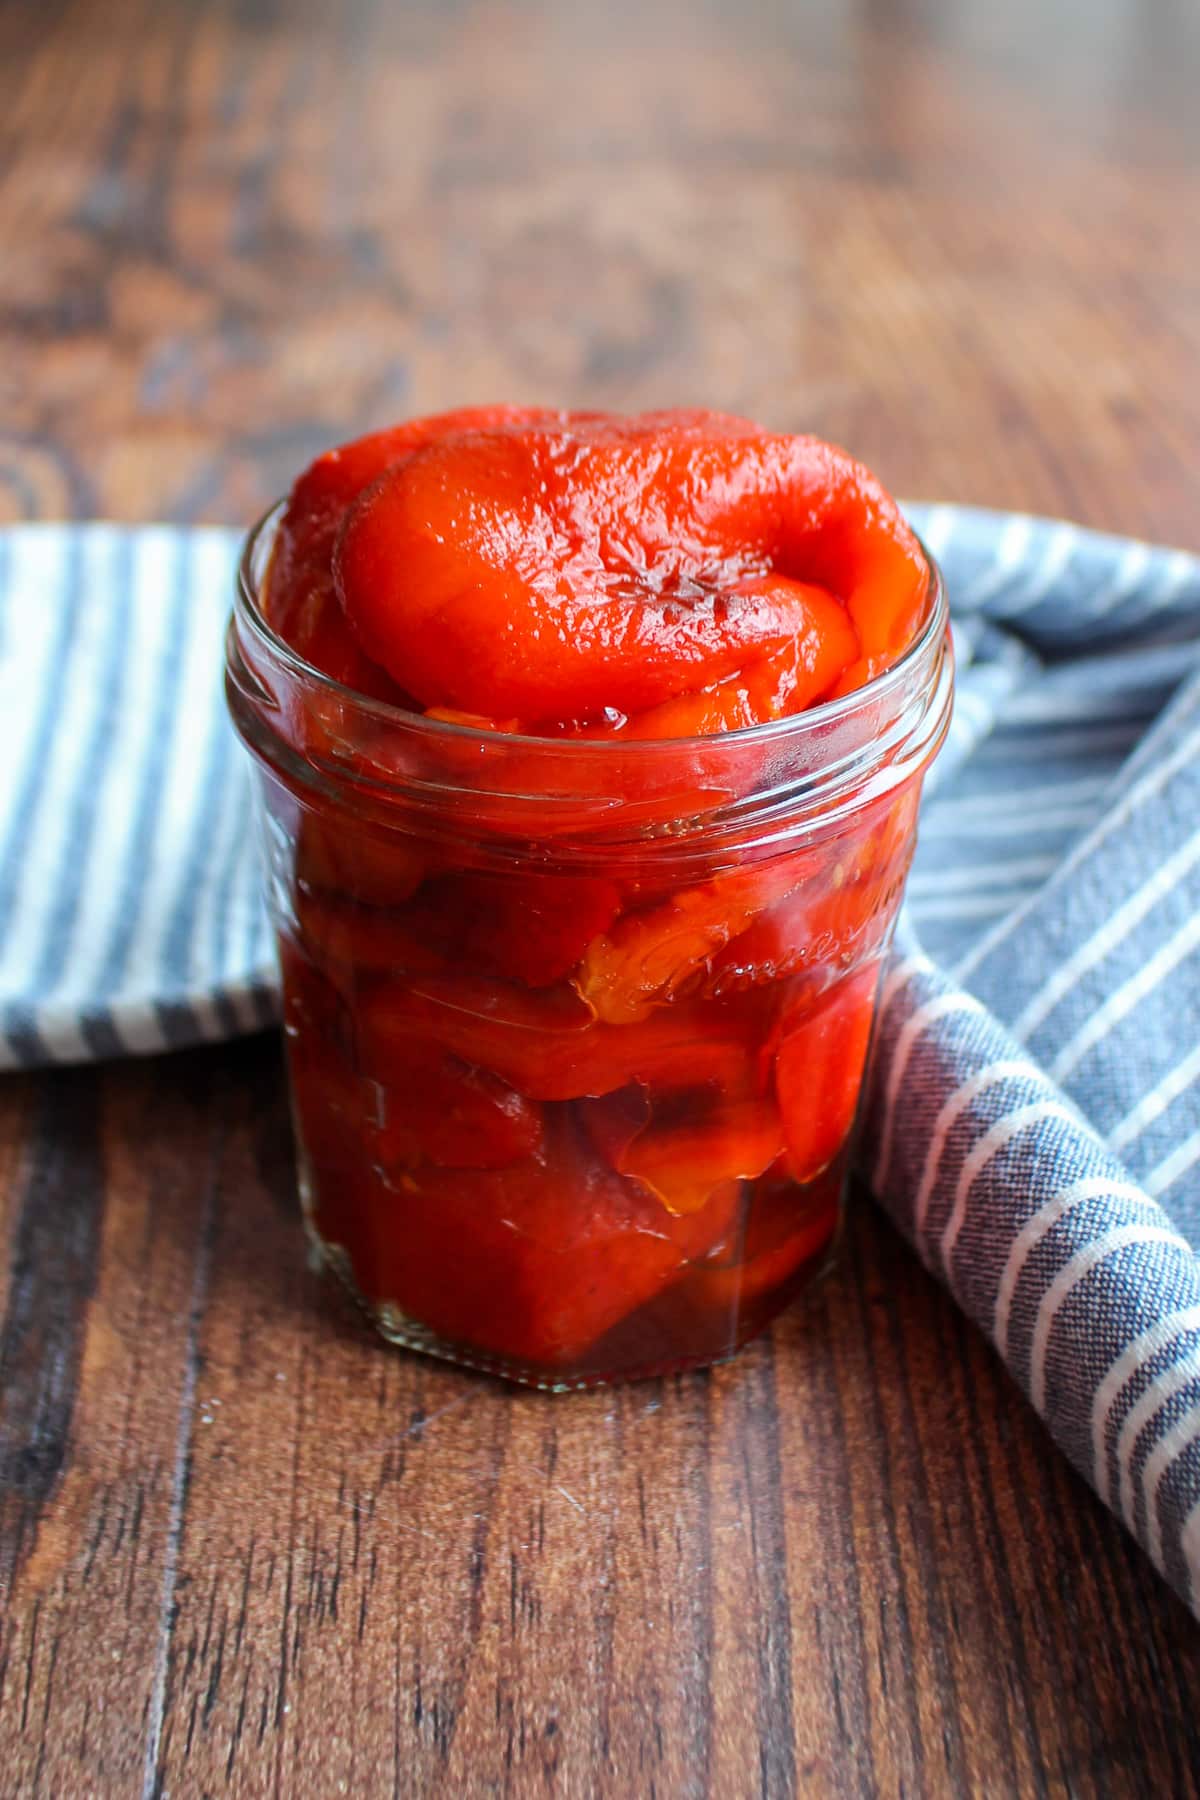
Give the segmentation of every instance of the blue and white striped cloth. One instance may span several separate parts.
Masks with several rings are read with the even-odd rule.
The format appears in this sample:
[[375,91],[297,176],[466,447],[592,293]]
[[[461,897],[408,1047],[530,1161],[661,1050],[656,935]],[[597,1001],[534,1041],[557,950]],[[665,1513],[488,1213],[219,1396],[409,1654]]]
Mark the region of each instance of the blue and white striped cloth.
[[937,507],[913,509],[916,523],[947,572],[959,655],[957,715],[929,787],[906,915],[882,996],[863,1159],[873,1190],[924,1259],[991,1339],[1069,1457],[1126,1523],[1185,1600],[1200,1613],[1200,975],[1200,562],[1189,556],[1089,534],[1061,524]]
[[264,912],[246,761],[227,721],[221,690],[224,627],[232,597],[238,540],[231,531],[30,524],[0,532],[0,719],[3,723],[6,776],[0,787],[0,1067],[158,1051],[259,1027],[276,1017],[274,951]]
[[[945,569],[955,616],[960,678],[952,733],[930,781],[907,910],[883,996],[869,1099],[864,1165],[880,1201],[995,1344],[1062,1446],[1193,1608],[1200,1612],[1200,567],[1195,558],[1046,521],[944,507],[913,507],[914,520]],[[0,696],[9,778],[0,790],[0,1067],[154,1051],[254,1029],[276,1016],[273,953],[261,905],[246,763],[226,722],[219,675],[237,540],[222,531],[31,526],[0,533]]]

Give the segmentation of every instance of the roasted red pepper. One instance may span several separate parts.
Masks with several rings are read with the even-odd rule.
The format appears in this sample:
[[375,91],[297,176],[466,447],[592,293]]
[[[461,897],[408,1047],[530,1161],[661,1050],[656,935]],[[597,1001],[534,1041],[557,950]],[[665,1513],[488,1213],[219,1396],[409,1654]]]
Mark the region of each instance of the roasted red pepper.
[[333,551],[348,508],[375,481],[390,468],[447,435],[557,417],[540,410],[500,406],[463,409],[402,424],[329,451],[318,458],[297,480],[280,525],[272,560],[269,615],[278,633],[311,664],[346,686],[370,697],[404,703],[403,688],[388,676],[382,666],[365,655],[337,603],[332,580]]
[[[729,799],[719,738],[780,721],[877,676],[906,650],[927,606],[928,565],[892,501],[863,467],[832,446],[704,412],[615,417],[497,406],[415,421],[327,453],[297,481],[278,528],[264,605],[270,623],[303,659],[388,713],[325,686],[295,725],[296,746],[320,768],[323,785],[281,824],[294,848],[284,939],[286,1027],[312,1225],[391,1334],[536,1380],[568,1381],[722,1355],[765,1322],[817,1265],[831,1238],[873,1014],[877,969],[913,846],[914,781],[797,835],[784,826],[685,865],[672,860],[673,826]],[[604,757],[570,764],[540,816],[529,813],[549,739],[653,748],[698,739],[675,783],[612,786]],[[476,807],[469,777],[491,745],[506,745],[505,776]],[[421,762],[412,735],[420,714],[438,756]],[[623,848],[610,864],[598,846],[615,818]],[[769,733],[755,779],[773,781]],[[393,781],[416,798],[388,810]]]
[[877,975],[875,964],[870,964],[832,987],[809,1012],[785,1023],[775,1060],[776,1087],[786,1140],[789,1171],[795,1182],[809,1182],[832,1162],[848,1136],[853,1121],[872,1026]]
[[569,987],[539,990],[468,976],[410,976],[362,987],[356,1010],[360,1062],[373,1078],[387,1083],[396,1050],[407,1056],[413,1039],[437,1046],[476,1066],[492,1069],[522,1092],[538,1100],[565,1100],[604,1095],[635,1081],[670,1092],[713,1084],[736,1094],[753,1082],[758,1042],[753,1020],[734,1006],[671,1006],[635,1024],[615,1026],[597,1022],[589,1006]]
[[728,1240],[737,1194],[726,1190],[714,1194],[704,1208],[683,1219],[673,1218],[652,1195],[611,1171],[566,1109],[557,1108],[547,1116],[544,1132],[530,1152],[503,1168],[448,1166],[429,1158],[399,1168],[343,1170],[336,1202],[320,1201],[316,1215],[327,1231],[336,1219],[337,1243],[353,1261],[357,1285],[369,1304],[396,1307],[480,1360],[553,1370],[569,1369],[619,1320],[660,1293],[689,1263]]
[[[349,510],[334,555],[338,593],[357,637],[372,659],[421,704],[538,721],[624,717],[718,687],[765,658],[775,659],[773,695],[794,670],[796,707],[830,689],[858,659],[898,655],[912,635],[926,589],[925,565],[889,497],[857,462],[818,440],[749,434],[718,419],[674,425],[660,416],[655,422],[552,420],[444,436],[389,466]],[[726,727],[726,713],[718,702],[709,726]]]

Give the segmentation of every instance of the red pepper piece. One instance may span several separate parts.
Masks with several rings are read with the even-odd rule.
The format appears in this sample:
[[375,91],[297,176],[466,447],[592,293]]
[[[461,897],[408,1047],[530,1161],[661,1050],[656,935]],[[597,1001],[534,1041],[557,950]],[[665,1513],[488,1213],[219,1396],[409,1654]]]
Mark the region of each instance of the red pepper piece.
[[[840,698],[864,686],[888,669],[896,659],[895,651],[855,659],[844,668],[827,696],[831,699]],[[900,644],[897,649],[905,647]]]
[[746,929],[713,957],[703,992],[719,996],[732,995],[786,980],[811,970],[818,979],[829,962],[836,959],[843,924],[856,925],[859,911],[855,905],[845,920],[847,901],[838,891],[820,891],[817,882],[804,884],[753,920]]
[[836,984],[811,1013],[785,1024],[774,1062],[776,1090],[783,1119],[790,1173],[798,1183],[813,1180],[834,1158],[846,1140],[854,1120],[873,1020],[879,965],[872,963]]
[[283,1021],[285,1035],[289,1040],[310,1038],[318,1044],[329,1043],[339,1053],[348,1055],[351,1043],[348,1012],[342,994],[323,969],[315,965],[304,945],[281,933],[278,942],[282,981]]
[[[753,585],[761,593],[769,588],[788,597],[797,621],[797,638],[782,649],[758,659],[714,687],[668,700],[631,718],[624,734],[632,738],[682,738],[722,733],[766,723],[804,710],[835,688],[858,655],[858,637],[843,606],[820,589],[774,575]],[[735,592],[749,593],[751,584],[743,583]]]
[[[760,1330],[803,1281],[830,1246],[840,1213],[841,1168],[837,1163],[813,1186],[801,1191],[784,1173],[767,1172],[754,1186],[747,1199],[746,1183],[727,1184],[733,1199],[724,1233],[696,1252],[663,1293],[615,1329],[596,1354],[602,1362],[653,1366],[693,1358],[708,1360],[725,1355]],[[685,1226],[695,1217],[709,1218],[713,1205],[726,1191],[719,1188],[702,1215],[685,1216],[676,1222]]]
[[602,1019],[614,1023],[642,1020],[661,1002],[702,981],[713,958],[742,933],[755,916],[795,888],[812,868],[812,858],[803,853],[747,865],[680,892],[662,905],[622,917],[608,933],[594,940],[586,952],[577,980],[579,991]]
[[445,911],[468,966],[537,988],[554,984],[574,969],[593,938],[607,929],[617,914],[621,899],[620,889],[612,881],[564,874],[455,872],[430,885],[426,895],[430,909]]
[[502,1169],[535,1152],[542,1139],[541,1110],[489,1072],[472,1068],[434,1046],[415,1039],[405,1046],[393,1046],[389,1062],[389,1085],[379,1090],[380,1125],[371,1138],[372,1154],[388,1170],[406,1169],[426,1160],[448,1168]]
[[270,623],[281,638],[313,667],[357,694],[399,705],[412,705],[402,688],[365,653],[346,620],[327,578],[281,561],[277,539],[268,591]]
[[414,907],[391,911],[368,907],[301,889],[296,896],[297,922],[307,950],[342,987],[355,985],[363,976],[401,973],[444,973],[455,967],[451,946],[444,937],[426,927]]
[[366,655],[338,605],[332,574],[333,550],[346,510],[363,490],[390,467],[445,435],[563,417],[545,409],[496,406],[467,408],[405,422],[331,450],[321,456],[296,480],[278,529],[270,568],[267,613],[276,631],[313,666],[357,692],[397,704],[407,703],[403,688]]
[[618,1151],[615,1167],[645,1184],[672,1214],[691,1214],[704,1206],[716,1189],[726,1183],[758,1178],[783,1152],[783,1124],[772,1096],[695,1103],[688,1099],[655,1119]]
[[428,872],[431,859],[429,847],[401,832],[376,832],[347,816],[307,812],[301,821],[296,852],[296,880],[302,887],[372,906],[396,906],[411,898]]
[[369,1086],[328,1047],[317,1049],[306,1041],[289,1040],[288,1061],[294,1109],[299,1135],[310,1160],[334,1180],[346,1175],[366,1172],[365,1143],[371,1126],[374,1098]]
[[744,1204],[742,1184],[735,1179],[711,1187],[701,1206],[675,1215],[662,1206],[662,1213],[673,1241],[678,1246],[686,1262],[701,1261],[736,1236],[739,1218]]
[[[398,1178],[391,1193],[347,1196],[346,1210],[356,1217],[341,1228],[374,1301],[390,1301],[427,1327],[490,1358],[561,1369],[584,1360],[590,1346],[622,1318],[659,1292],[683,1262],[685,1251],[672,1233],[672,1223],[657,1202],[601,1164],[566,1115],[559,1113],[549,1120],[539,1152],[503,1171],[441,1170],[425,1165]],[[725,1214],[719,1211],[702,1223],[715,1239],[726,1226]]]
[[843,606],[823,591],[778,575],[738,584],[731,592],[743,595],[773,591],[784,596],[796,615],[796,637],[781,649],[765,655],[713,687],[675,697],[631,717],[611,709],[602,719],[531,721],[492,718],[444,707],[428,707],[427,717],[507,734],[558,735],[597,739],[679,739],[720,734],[765,723],[802,711],[823,697],[841,691],[846,671],[859,666],[857,635]]
[[346,902],[302,884],[295,900],[304,938],[317,956],[360,971],[450,972],[463,967],[535,987],[551,986],[574,968],[592,938],[612,922],[621,898],[614,883],[584,877],[497,875],[457,872],[426,882],[411,901],[385,909]]
[[466,976],[428,976],[380,983],[358,995],[356,1013],[360,1063],[366,1072],[386,1083],[391,1049],[417,1036],[437,1043],[463,1060],[493,1071],[531,1099],[564,1100],[607,1094],[636,1080],[666,1090],[715,1083],[733,1092],[748,1089],[756,1079],[755,1037],[744,1017],[711,1003],[699,1011],[680,1005],[668,1007],[636,1025],[610,1026],[593,1022],[595,1013],[570,989],[553,988],[536,991]]
[[704,992],[724,997],[807,972],[815,974],[875,955],[889,936],[896,897],[912,857],[917,793],[907,788],[860,821],[841,840],[828,843],[806,865],[806,877],[781,899],[757,915],[742,933],[714,955]]
[[632,1142],[649,1123],[652,1115],[651,1101],[646,1088],[635,1083],[597,1098],[579,1100],[574,1104],[592,1143],[610,1166],[618,1170],[622,1158]]
[[862,954],[879,947],[890,927],[890,918],[880,909],[887,892],[884,884],[847,882],[825,886],[819,878],[806,883],[752,922],[746,930],[714,958],[705,992],[723,997],[808,972],[818,976],[832,967],[836,969],[850,953]]
[[[652,1188],[670,1216],[672,1236],[688,1256],[707,1256],[733,1232],[744,1199],[739,1177],[714,1180],[699,1172],[681,1133],[675,1136],[676,1156],[668,1169],[662,1151],[670,1127],[663,1128],[647,1150],[646,1165],[666,1174],[661,1191],[639,1170],[637,1140],[650,1124],[653,1112],[651,1097],[643,1086],[636,1084],[601,1098],[575,1101],[574,1106],[592,1143],[612,1168],[634,1175],[647,1187]],[[725,1160],[730,1167],[757,1161],[761,1146],[753,1146],[744,1135],[740,1147],[733,1148],[730,1122],[762,1113],[751,1103],[715,1101],[711,1091],[701,1090],[685,1098],[683,1105],[699,1105],[711,1115],[714,1105],[726,1107]],[[771,1135],[777,1157],[781,1134],[777,1111],[769,1101],[764,1104],[775,1117]],[[685,1191],[691,1205],[672,1205],[672,1196]],[[677,1170],[683,1180],[673,1179]]]
[[547,425],[442,439],[389,470],[349,511],[334,561],[341,600],[366,650],[426,705],[527,718],[597,718],[610,708],[630,715],[723,680],[796,639],[799,589],[816,586],[846,603],[863,655],[894,654],[908,641],[924,600],[928,574],[918,546],[883,488],[845,453],[812,439],[751,436],[716,423],[676,430],[657,423]]
[[716,1313],[745,1309],[781,1287],[830,1246],[841,1214],[841,1170],[833,1171],[814,1189],[799,1191],[790,1179],[762,1183],[751,1200],[744,1238],[729,1257],[720,1250],[702,1264],[703,1284],[696,1290]]
[[303,952],[287,939],[280,938],[280,958],[283,981],[284,1032],[295,1111],[301,1137],[309,1156],[327,1170],[359,1170],[363,1168],[363,1143],[374,1112],[374,1090],[358,1075],[351,1058],[347,1011],[336,989],[311,964]]

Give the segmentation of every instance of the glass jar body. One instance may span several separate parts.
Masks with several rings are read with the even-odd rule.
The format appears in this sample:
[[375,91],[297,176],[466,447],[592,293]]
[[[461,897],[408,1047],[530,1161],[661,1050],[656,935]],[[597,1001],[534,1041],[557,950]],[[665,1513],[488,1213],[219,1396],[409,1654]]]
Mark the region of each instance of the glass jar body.
[[921,776],[945,729],[950,673],[944,642],[934,642],[930,665],[871,715],[846,706],[797,735],[768,728],[679,746],[503,740],[366,705],[283,656],[257,611],[253,539],[229,643],[233,716],[256,755],[270,899],[280,947],[286,1038],[304,1214],[314,1244],[389,1340],[548,1389],[569,1388],[720,1360],[756,1334],[826,1266],[837,1233],[880,972],[912,853]]

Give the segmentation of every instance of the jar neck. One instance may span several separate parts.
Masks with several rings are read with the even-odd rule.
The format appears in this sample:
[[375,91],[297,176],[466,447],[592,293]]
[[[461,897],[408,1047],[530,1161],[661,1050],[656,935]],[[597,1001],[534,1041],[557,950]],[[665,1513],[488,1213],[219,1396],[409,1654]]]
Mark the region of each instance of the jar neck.
[[254,755],[302,800],[344,807],[368,823],[504,847],[543,841],[563,860],[595,862],[635,850],[643,860],[658,843],[669,860],[704,859],[824,837],[843,829],[845,820],[921,775],[945,737],[951,712],[953,680],[947,605],[940,574],[932,558],[925,616],[913,645],[889,671],[848,696],[771,724],[705,738],[649,741],[522,738],[435,721],[356,694],[308,665],[270,628],[261,604],[281,507],[274,508],[247,539],[227,641],[227,693],[235,724]]

